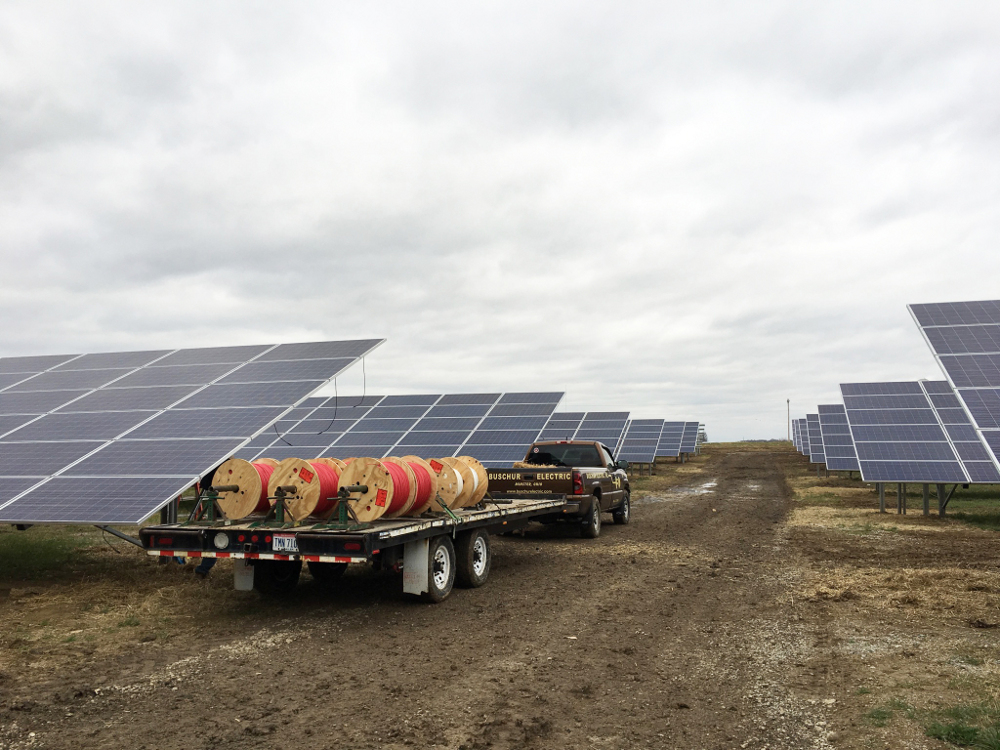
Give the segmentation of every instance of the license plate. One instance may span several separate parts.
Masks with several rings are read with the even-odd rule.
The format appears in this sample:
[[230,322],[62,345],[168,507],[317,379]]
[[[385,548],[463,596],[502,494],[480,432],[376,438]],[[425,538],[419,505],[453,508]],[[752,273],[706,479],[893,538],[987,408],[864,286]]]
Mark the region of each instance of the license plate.
[[296,539],[294,535],[280,535],[274,534],[272,537],[272,550],[275,552],[299,552]]

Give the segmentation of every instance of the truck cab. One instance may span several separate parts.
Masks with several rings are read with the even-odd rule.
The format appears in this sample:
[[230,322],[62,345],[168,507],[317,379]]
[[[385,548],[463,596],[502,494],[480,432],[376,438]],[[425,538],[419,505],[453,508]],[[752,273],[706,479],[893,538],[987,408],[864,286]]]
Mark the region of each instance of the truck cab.
[[548,495],[565,495],[566,503],[557,519],[579,523],[582,536],[593,538],[599,536],[601,525],[601,514],[610,512],[616,524],[627,524],[630,520],[630,488],[627,472],[628,462],[615,460],[612,450],[600,443],[588,441],[552,440],[535,442],[528,450],[524,460],[510,469],[488,469],[490,493],[494,498]]

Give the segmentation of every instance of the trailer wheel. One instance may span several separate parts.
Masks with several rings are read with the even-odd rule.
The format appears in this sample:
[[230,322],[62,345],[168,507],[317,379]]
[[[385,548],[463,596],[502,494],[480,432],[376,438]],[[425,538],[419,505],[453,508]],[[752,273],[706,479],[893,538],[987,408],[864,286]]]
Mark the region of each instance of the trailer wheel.
[[421,594],[421,598],[426,602],[438,603],[444,600],[451,592],[455,581],[456,571],[456,561],[455,550],[450,537],[444,535],[433,538],[430,542],[428,552],[429,560],[429,590]]
[[254,566],[254,586],[262,595],[274,597],[283,597],[288,596],[294,591],[300,576],[302,565],[301,560],[256,560]]
[[618,509],[613,512],[613,520],[616,525],[627,525],[630,521],[630,490],[625,490],[622,502]]
[[459,586],[470,588],[482,586],[486,581],[489,574],[491,563],[491,551],[488,534],[482,530],[474,530],[458,535],[455,547],[457,561],[456,582]]
[[337,583],[343,575],[347,568],[348,563],[332,563],[313,561],[308,561],[307,563],[310,574],[317,582],[324,586],[331,586]]
[[581,536],[584,538],[598,538],[601,531],[601,519],[600,498],[595,495],[592,499],[590,510],[581,528]]

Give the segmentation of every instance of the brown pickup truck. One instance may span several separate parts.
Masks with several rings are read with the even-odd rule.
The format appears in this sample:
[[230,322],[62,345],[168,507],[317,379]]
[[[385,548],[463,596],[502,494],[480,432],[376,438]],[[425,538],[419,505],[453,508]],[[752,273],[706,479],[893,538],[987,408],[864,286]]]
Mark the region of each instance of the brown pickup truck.
[[490,496],[494,498],[563,495],[567,501],[558,515],[539,519],[544,521],[561,520],[579,523],[583,537],[596,538],[601,532],[601,512],[611,512],[616,524],[627,524],[630,520],[630,487],[627,473],[628,461],[615,461],[610,449],[600,443],[583,441],[539,441],[530,447],[524,460],[513,469],[488,469]]

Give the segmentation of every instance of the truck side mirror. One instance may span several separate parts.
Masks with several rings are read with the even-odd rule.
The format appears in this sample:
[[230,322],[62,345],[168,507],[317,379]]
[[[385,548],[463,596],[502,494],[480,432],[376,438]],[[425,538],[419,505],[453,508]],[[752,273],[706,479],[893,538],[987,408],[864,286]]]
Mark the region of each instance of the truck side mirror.
[[628,471],[629,467],[629,462],[626,460],[618,460],[616,463],[617,468]]

